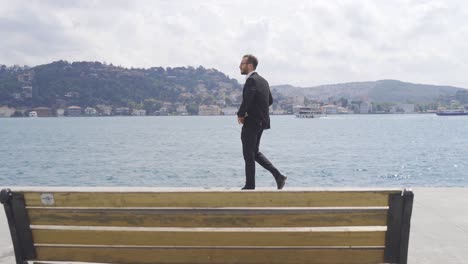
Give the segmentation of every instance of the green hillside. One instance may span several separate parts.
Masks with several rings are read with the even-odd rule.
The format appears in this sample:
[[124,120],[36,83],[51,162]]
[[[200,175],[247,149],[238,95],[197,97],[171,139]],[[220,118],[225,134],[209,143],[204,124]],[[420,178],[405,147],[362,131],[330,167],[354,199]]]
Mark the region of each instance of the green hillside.
[[[159,104],[166,102],[189,105],[210,104],[220,100],[226,100],[228,105],[239,99],[241,88],[236,80],[214,69],[187,67],[168,68],[156,67],[147,69],[127,68],[104,64],[99,62],[76,62],[59,61],[30,68],[26,67],[0,67],[0,105],[7,105],[13,107],[36,107],[41,106],[57,108],[73,105],[84,107],[102,104],[111,105],[117,107],[142,107],[148,102]],[[32,88],[32,95],[28,96],[28,86]]]

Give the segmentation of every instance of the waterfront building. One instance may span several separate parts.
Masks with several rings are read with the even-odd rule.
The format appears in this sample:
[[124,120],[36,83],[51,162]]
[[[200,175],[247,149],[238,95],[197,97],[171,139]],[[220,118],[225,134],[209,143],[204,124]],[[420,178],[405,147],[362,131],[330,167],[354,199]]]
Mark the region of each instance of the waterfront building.
[[97,112],[98,111],[94,108],[90,107],[86,107],[84,111],[84,114],[88,116],[96,116]]
[[61,108],[60,108],[56,110],[58,118],[59,117],[63,117],[65,113],[65,109]]
[[130,108],[126,107],[119,107],[114,109],[114,115],[130,115]]
[[186,105],[181,105],[176,108],[176,112],[183,115],[186,114],[187,114],[187,109]]
[[78,106],[71,106],[66,108],[66,115],[69,116],[81,116],[82,110],[82,108]]
[[32,110],[36,112],[38,117],[49,117],[53,116],[52,111],[52,109],[47,107],[39,107],[32,109]]
[[132,114],[134,116],[146,116],[146,110],[142,109],[133,109]]
[[221,113],[221,109],[219,106],[213,105],[200,105],[199,108],[199,115],[204,116],[220,115]]
[[161,107],[159,111],[160,115],[168,115],[169,111],[168,113],[168,108],[166,107]]
[[112,106],[101,104],[97,105],[96,107],[98,111],[99,115],[104,116],[110,116],[112,113]]
[[15,110],[16,109],[5,106],[0,106],[0,117],[9,117],[13,115],[15,111]]

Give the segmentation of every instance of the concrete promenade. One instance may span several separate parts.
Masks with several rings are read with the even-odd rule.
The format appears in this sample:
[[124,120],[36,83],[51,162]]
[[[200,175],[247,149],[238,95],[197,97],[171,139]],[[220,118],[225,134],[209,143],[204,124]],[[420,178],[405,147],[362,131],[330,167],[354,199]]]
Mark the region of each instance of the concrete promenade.
[[[409,264],[464,264],[468,263],[468,188],[412,188],[415,195],[409,246]],[[15,264],[13,249],[7,222],[2,207],[0,215],[0,264]]]

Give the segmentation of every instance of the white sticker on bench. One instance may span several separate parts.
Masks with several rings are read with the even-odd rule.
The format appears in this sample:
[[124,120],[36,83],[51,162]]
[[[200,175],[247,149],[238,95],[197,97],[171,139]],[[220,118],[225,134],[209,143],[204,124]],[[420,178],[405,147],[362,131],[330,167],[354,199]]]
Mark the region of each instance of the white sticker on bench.
[[52,193],[45,193],[41,194],[41,201],[43,205],[45,205],[49,206],[54,205],[55,202],[54,197]]

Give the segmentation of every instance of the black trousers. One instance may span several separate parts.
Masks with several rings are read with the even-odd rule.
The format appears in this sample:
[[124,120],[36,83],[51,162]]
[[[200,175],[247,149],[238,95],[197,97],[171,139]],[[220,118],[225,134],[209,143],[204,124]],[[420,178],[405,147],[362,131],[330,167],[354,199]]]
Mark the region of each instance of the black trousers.
[[259,148],[261,137],[264,129],[256,124],[249,123],[245,123],[242,128],[241,137],[243,149],[243,155],[245,163],[245,172],[246,178],[245,187],[251,188],[255,188],[255,162],[259,163],[262,167],[269,171],[273,175],[276,180],[280,173],[266,157],[259,151]]

